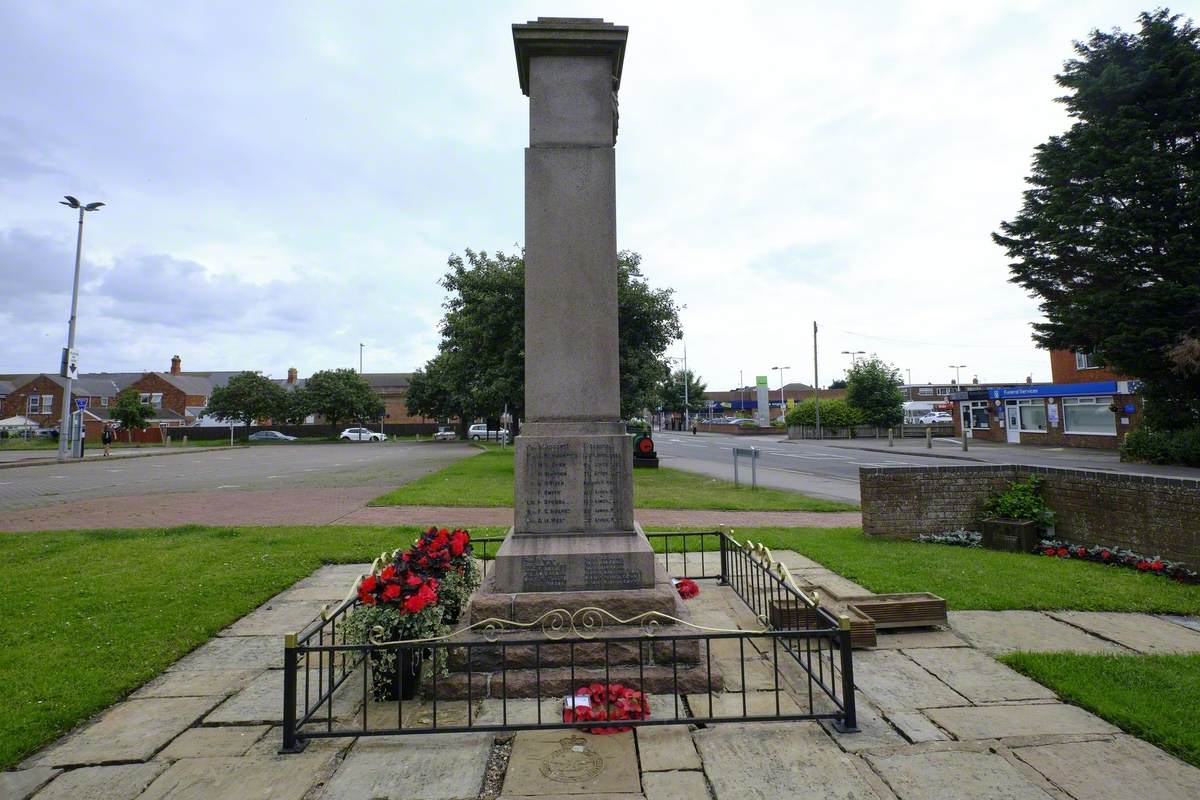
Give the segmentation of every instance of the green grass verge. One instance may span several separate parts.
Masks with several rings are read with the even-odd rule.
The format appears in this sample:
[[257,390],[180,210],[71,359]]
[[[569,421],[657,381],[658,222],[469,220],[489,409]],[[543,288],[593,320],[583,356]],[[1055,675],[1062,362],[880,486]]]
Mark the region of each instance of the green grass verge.
[[1055,609],[1200,614],[1200,588],[1129,570],[1075,560],[1064,560],[1014,553],[866,537],[859,528],[760,528],[735,530],[738,541],[748,538],[772,548],[794,550],[877,593],[928,591],[945,598],[951,610]]
[[[761,511],[814,511],[818,512],[856,510],[856,506],[829,500],[814,498],[792,491],[762,488],[754,489],[701,475],[666,468],[634,470],[634,505],[639,508]],[[413,505],[487,507],[504,507],[513,505],[514,457],[513,448],[499,449],[490,445],[480,454],[457,462],[441,470],[404,485],[371,501],[372,506]]]
[[1083,707],[1122,729],[1170,752],[1200,768],[1200,655],[1115,655],[1019,652],[1002,656],[1000,660],[1056,692],[1065,700]]
[[[408,543],[418,529],[339,526],[335,529],[311,527],[184,528],[147,530],[3,534],[0,540],[0,685],[4,686],[4,702],[0,704],[0,768],[5,768],[133,690],[222,629],[324,563],[368,561],[381,551]],[[478,529],[479,534],[503,534],[503,529]]]

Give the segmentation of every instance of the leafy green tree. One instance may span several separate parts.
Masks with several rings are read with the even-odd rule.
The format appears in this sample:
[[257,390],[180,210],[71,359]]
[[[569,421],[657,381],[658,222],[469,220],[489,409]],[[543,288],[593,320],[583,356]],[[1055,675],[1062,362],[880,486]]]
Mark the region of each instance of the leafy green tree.
[[336,427],[343,421],[361,422],[378,419],[384,411],[383,403],[371,387],[355,370],[348,368],[318,371],[307,379],[304,388],[311,410],[321,415],[325,422]]
[[109,417],[120,425],[127,433],[128,440],[132,442],[132,430],[145,428],[147,424],[155,415],[155,409],[150,405],[141,401],[140,394],[136,388],[128,387],[117,394],[113,402],[109,407]]
[[[846,399],[848,404],[859,411],[865,424],[881,426],[891,426],[899,424],[903,419],[903,407],[904,397],[901,388],[902,380],[898,369],[874,356],[857,361],[847,374]],[[822,420],[825,416],[824,404],[822,404]]]
[[1061,99],[1074,121],[1068,130],[1037,147],[1021,211],[992,237],[1012,258],[1010,279],[1040,299],[1046,321],[1034,325],[1034,339],[1041,347],[1094,351],[1100,363],[1143,380],[1150,424],[1168,429],[1200,424],[1200,372],[1175,362],[1171,354],[1195,338],[1200,327],[1200,103],[1200,30],[1165,9],[1140,15],[1137,33],[1093,31],[1088,41],[1075,44],[1076,58],[1066,62],[1056,81],[1068,91]]
[[303,424],[305,420],[313,411],[310,395],[304,387],[294,387],[289,389],[283,389],[283,393],[275,410],[271,415],[272,419],[282,423],[296,425]]
[[844,379],[836,379],[830,383],[828,388],[833,389],[842,389],[847,388],[848,382]]
[[[668,378],[660,383],[658,387],[658,404],[667,412],[684,413],[684,386],[685,372],[681,369],[671,373]],[[687,411],[692,415],[707,409],[706,384],[695,375],[690,369],[686,371],[687,389]]]
[[[861,410],[851,405],[843,398],[821,399],[820,404],[820,416],[821,424],[824,429],[844,428],[865,423],[865,419]],[[816,404],[814,398],[806,398],[793,406],[786,414],[785,421],[787,425],[816,426]]]
[[[440,329],[442,340],[438,354],[412,377],[406,400],[410,412],[433,418],[458,417],[463,427],[476,417],[498,418],[506,406],[516,420],[524,414],[524,255],[489,254],[466,249],[465,257],[454,254],[448,260],[449,270],[440,283],[449,292]],[[658,385],[669,372],[663,353],[682,333],[671,289],[653,290],[641,275],[639,254],[623,251],[618,257],[619,352],[621,381],[621,414],[627,417],[639,413],[642,408],[655,405]]]
[[253,425],[256,421],[275,417],[286,401],[287,392],[275,382],[257,372],[244,371],[229,378],[225,386],[214,388],[205,411],[207,415],[223,421],[238,421],[247,426]]

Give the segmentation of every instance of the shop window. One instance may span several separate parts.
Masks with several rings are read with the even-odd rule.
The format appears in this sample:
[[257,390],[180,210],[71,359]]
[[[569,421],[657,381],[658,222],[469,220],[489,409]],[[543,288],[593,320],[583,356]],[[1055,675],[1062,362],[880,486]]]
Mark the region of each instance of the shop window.
[[1099,366],[1097,362],[1095,352],[1075,352],[1076,364],[1077,370],[1095,369]]
[[1018,400],[1019,410],[1020,430],[1030,432],[1045,432],[1047,427],[1046,408],[1043,400]]
[[970,413],[971,427],[974,429],[990,429],[990,424],[988,406],[988,401],[972,401],[970,404]]
[[1116,435],[1116,416],[1108,409],[1112,399],[1108,397],[1072,397],[1063,399],[1065,432],[1077,434]]
[[918,394],[922,396],[933,396],[933,387],[918,387]]

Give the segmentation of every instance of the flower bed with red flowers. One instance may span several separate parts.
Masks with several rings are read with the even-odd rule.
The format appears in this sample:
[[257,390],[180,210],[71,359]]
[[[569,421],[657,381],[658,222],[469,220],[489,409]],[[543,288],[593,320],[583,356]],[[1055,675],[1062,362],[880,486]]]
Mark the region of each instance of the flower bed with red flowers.
[[675,587],[680,597],[685,600],[691,599],[699,595],[699,587],[695,581],[687,578],[683,578],[675,581]]
[[1042,540],[1036,552],[1048,557],[1084,560],[1102,564],[1132,568],[1142,572],[1160,575],[1185,583],[1192,584],[1200,583],[1200,574],[1186,568],[1184,564],[1163,559],[1157,556],[1147,556],[1138,554],[1128,549],[1098,545],[1087,547],[1060,540]]
[[[579,687],[571,708],[564,700],[563,723],[601,721],[642,720],[650,717],[649,701],[644,694],[620,684],[606,684],[595,683]],[[585,732],[602,735],[632,731],[632,726],[605,726],[593,728],[582,728]],[[579,704],[578,700],[586,697],[591,706]]]

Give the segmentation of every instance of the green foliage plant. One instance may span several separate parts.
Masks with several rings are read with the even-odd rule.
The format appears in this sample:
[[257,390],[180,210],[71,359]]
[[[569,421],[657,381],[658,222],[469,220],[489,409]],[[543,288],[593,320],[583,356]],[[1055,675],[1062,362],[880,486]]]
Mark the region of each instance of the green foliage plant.
[[276,417],[279,411],[287,401],[287,391],[274,381],[258,372],[244,371],[229,378],[226,386],[214,388],[205,410],[206,414],[222,421],[238,421],[247,426],[253,425],[258,421]]
[[[844,398],[822,399],[819,404],[821,425],[826,429],[846,428],[866,423],[865,417],[860,409],[853,406]],[[816,426],[816,402],[814,398],[808,398],[796,404],[788,412],[785,419],[789,426],[801,425],[806,426]]]
[[1127,433],[1121,445],[1121,460],[1127,461],[1163,464],[1175,464],[1193,467],[1200,467],[1200,425],[1173,431],[1159,431],[1143,426]]
[[1053,524],[1054,514],[1041,495],[1042,481],[1037,475],[1030,475],[1026,479],[1014,481],[1003,491],[989,498],[984,505],[984,513],[989,518],[1033,521],[1044,527]]
[[902,380],[898,369],[873,356],[857,361],[847,374],[846,401],[859,412],[865,424],[887,427],[900,424],[903,419],[903,407],[904,397],[901,388]]
[[109,417],[120,425],[122,430],[126,431],[129,441],[132,441],[132,430],[144,428],[155,413],[155,409],[150,405],[142,402],[138,390],[133,387],[127,387],[118,394],[109,408]]
[[360,422],[378,419],[383,413],[383,403],[371,387],[355,370],[348,368],[319,371],[306,380],[304,389],[312,410],[320,414],[327,423],[336,427],[344,421]]

